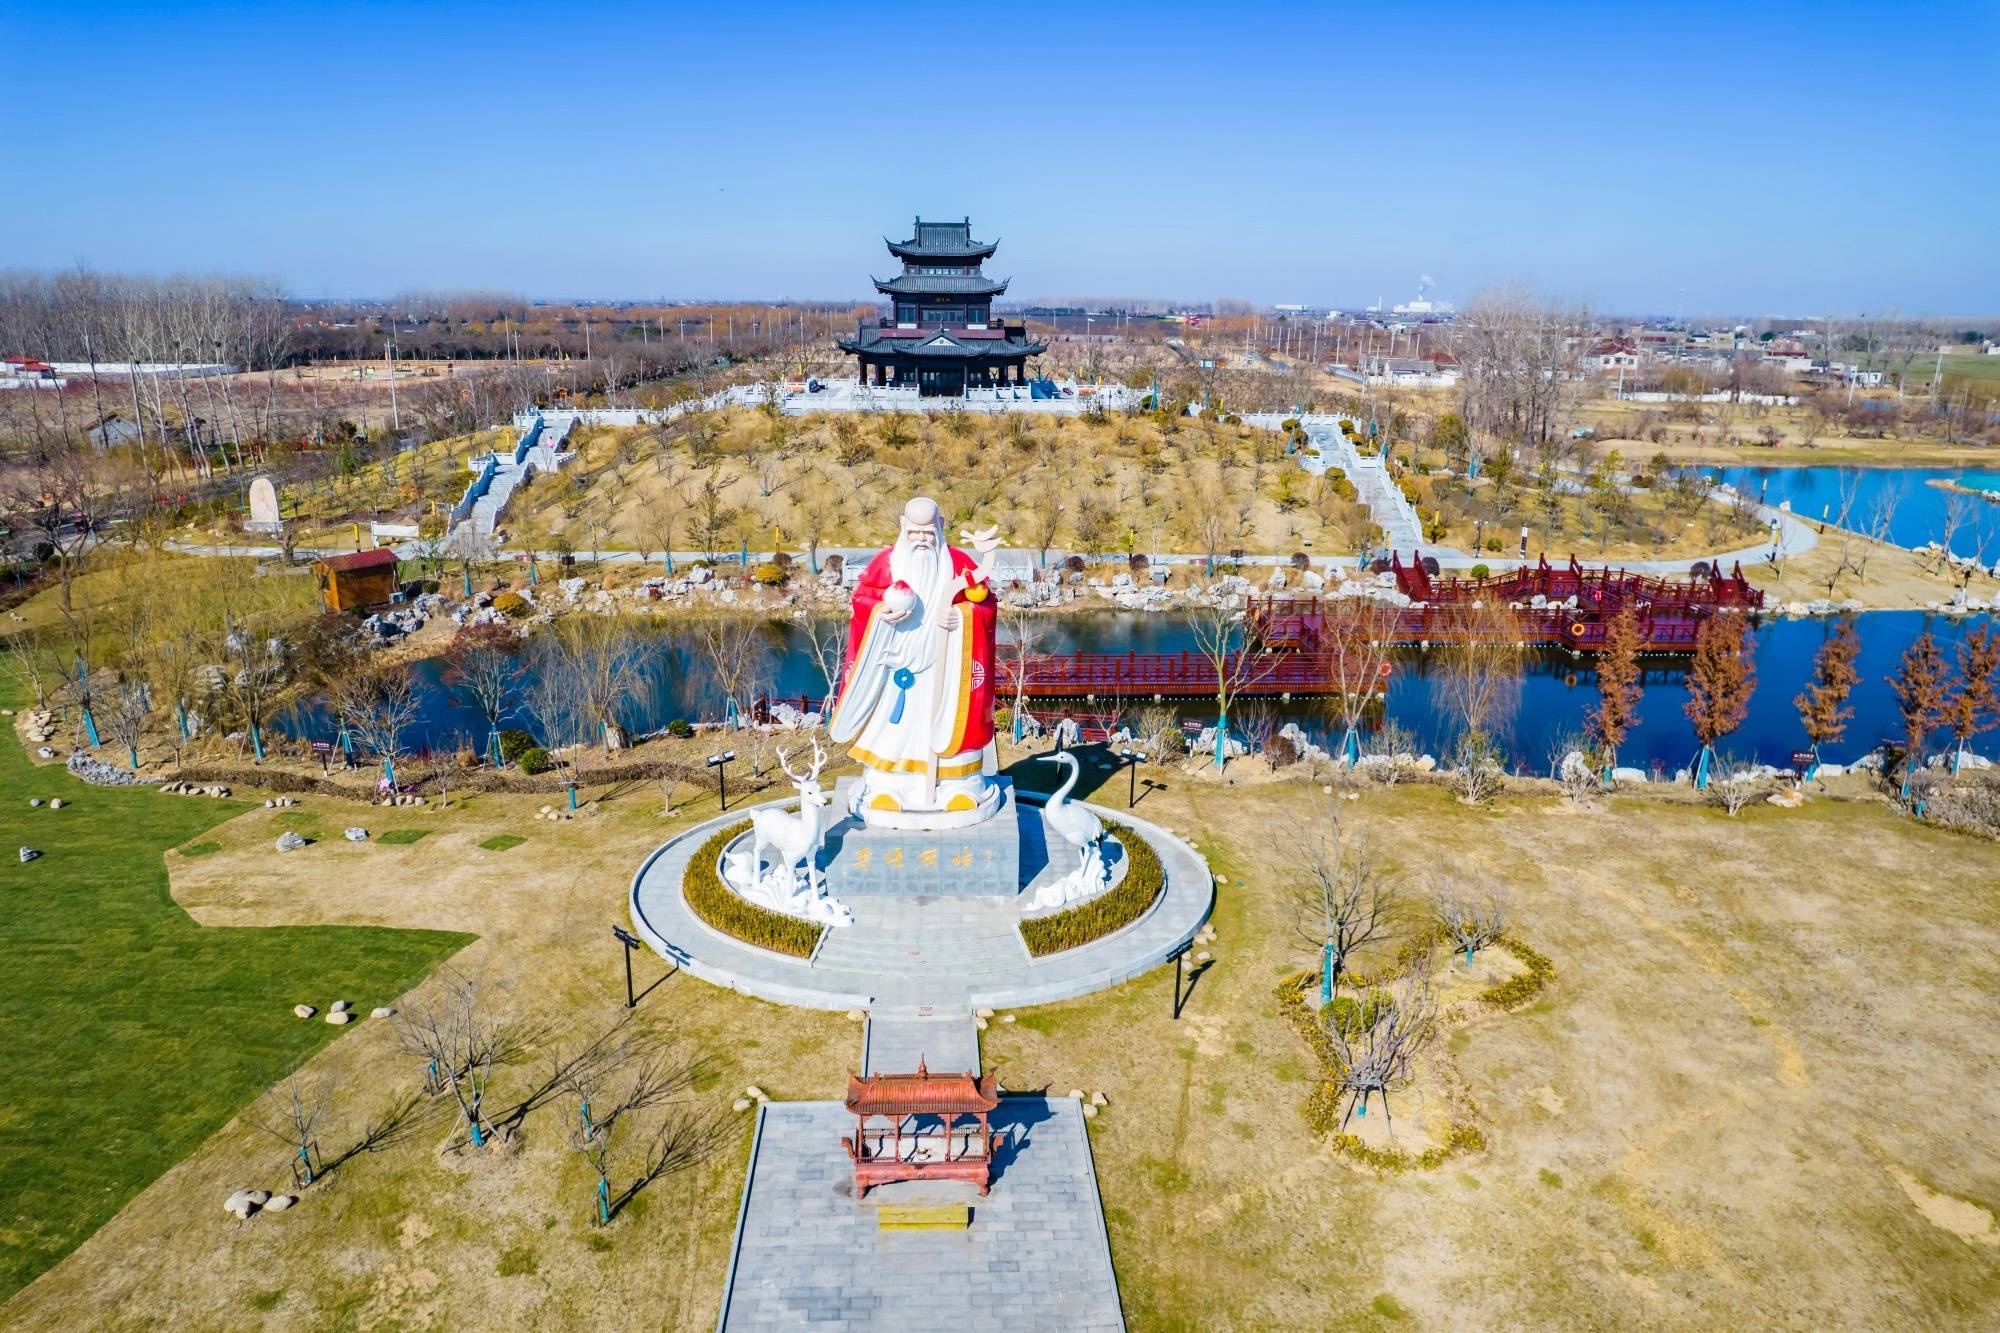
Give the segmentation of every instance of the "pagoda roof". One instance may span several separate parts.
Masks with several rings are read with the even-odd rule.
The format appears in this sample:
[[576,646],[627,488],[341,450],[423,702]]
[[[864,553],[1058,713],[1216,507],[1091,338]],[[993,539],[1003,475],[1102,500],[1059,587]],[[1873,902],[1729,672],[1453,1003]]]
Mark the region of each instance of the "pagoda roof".
[[888,280],[870,277],[878,291],[890,295],[999,295],[1007,289],[1008,280],[991,278],[984,275],[922,275],[904,274]]
[[850,1074],[845,1102],[847,1111],[858,1115],[963,1114],[992,1112],[999,1104],[995,1077],[980,1077],[976,1073],[930,1074],[921,1057],[917,1072],[858,1076]]
[[960,327],[929,326],[920,328],[863,328],[857,338],[840,340],[839,345],[846,352],[892,353],[930,359],[971,360],[987,357],[1013,357],[1039,354],[1046,350],[1046,343],[1028,340],[1020,327],[977,329]]
[[997,249],[998,241],[956,240],[942,240],[936,239],[895,241],[885,237],[884,242],[891,253],[899,258],[911,260],[929,260],[950,259],[981,260],[991,257]]

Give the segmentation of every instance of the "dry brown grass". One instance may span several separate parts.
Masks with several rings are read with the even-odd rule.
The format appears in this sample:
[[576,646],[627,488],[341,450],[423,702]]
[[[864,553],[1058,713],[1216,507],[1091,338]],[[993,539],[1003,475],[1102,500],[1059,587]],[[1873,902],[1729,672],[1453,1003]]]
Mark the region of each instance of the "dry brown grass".
[[[1164,974],[991,1026],[985,1051],[1008,1086],[1105,1089],[1111,1103],[1091,1129],[1124,1300],[1134,1328],[1361,1327],[1411,1316],[1420,1325],[1990,1324],[2000,1300],[1982,1209],[2000,1202],[1990,1071],[2000,1052],[1990,1016],[2000,942],[1993,845],[1933,833],[1865,799],[1725,817],[1697,807],[1621,799],[1583,815],[1550,798],[1506,798],[1493,812],[1467,810],[1436,787],[1398,788],[1346,803],[1412,879],[1441,856],[1474,862],[1512,885],[1516,928],[1560,969],[1553,990],[1525,1011],[1483,1020],[1453,1037],[1449,1053],[1480,1111],[1490,1150],[1428,1173],[1381,1176],[1352,1168],[1311,1138],[1301,1118],[1312,1064],[1271,998],[1278,976],[1311,960],[1291,935],[1283,902],[1289,825],[1307,805],[1297,785],[1194,783],[1172,775],[1141,812],[1190,834],[1229,882],[1218,891],[1216,959],[1175,1024]],[[352,1163],[293,1212],[238,1225],[218,1208],[229,1190],[271,1176],[280,1152],[237,1123],[223,1130],[3,1311],[18,1326],[264,1323],[271,1327],[694,1326],[715,1318],[744,1150],[660,1186],[605,1235],[585,1224],[590,1185],[538,1118],[517,1158],[461,1169],[417,1143]],[[398,812],[392,824],[436,830],[412,846],[345,845],[336,830],[392,813],[312,799],[299,811],[334,838],[280,861],[268,846],[286,812],[256,810],[209,834],[221,851],[172,865],[175,896],[204,923],[380,922],[477,931],[459,965],[510,979],[523,1004],[580,1027],[618,1014],[622,982],[607,925],[621,919],[631,870],[668,830],[652,791],[631,791],[566,826],[530,820],[535,798],[479,796],[450,813]],[[777,1008],[676,977],[641,1004],[641,1019],[701,1044],[726,1062],[712,1096],[755,1081],[777,1096],[836,1096],[860,1034],[841,1017]],[[350,1108],[372,1108],[414,1075],[367,1020],[314,1061],[339,1072]],[[498,831],[529,839],[504,853],[476,847]]]

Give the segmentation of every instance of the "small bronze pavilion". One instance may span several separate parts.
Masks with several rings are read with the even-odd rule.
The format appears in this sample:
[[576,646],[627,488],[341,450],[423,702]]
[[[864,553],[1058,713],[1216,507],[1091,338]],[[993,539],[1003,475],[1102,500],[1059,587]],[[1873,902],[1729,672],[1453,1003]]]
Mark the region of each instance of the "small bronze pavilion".
[[[875,1186],[909,1180],[951,1179],[975,1184],[983,1196],[989,1191],[995,1138],[988,1117],[999,1104],[995,1079],[970,1072],[932,1075],[921,1058],[916,1073],[850,1075],[845,1106],[857,1119],[856,1133],[841,1140],[854,1162],[856,1198]],[[940,1127],[914,1126],[906,1136],[905,1122],[921,1117],[937,1117]],[[967,1116],[974,1124],[954,1134],[954,1123]],[[871,1127],[871,1120],[888,1122]]]
[[917,387],[921,396],[963,397],[967,389],[1026,385],[1025,360],[1046,350],[1046,343],[1029,339],[1025,324],[1012,325],[992,319],[992,300],[1006,291],[1008,281],[992,279],[983,273],[983,261],[993,255],[998,243],[974,240],[969,222],[928,222],[918,217],[910,240],[885,242],[893,256],[903,261],[903,273],[890,279],[872,279],[877,290],[890,301],[890,315],[860,325],[854,338],[839,341],[841,349],[858,356],[860,382],[877,386]]

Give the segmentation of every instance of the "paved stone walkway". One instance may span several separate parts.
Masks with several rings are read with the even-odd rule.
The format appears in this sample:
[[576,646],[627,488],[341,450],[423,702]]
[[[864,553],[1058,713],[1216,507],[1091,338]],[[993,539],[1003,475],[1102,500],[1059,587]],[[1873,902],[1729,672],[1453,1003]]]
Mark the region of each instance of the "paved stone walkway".
[[[1081,1105],[1073,1098],[1006,1098],[992,1120],[1008,1137],[996,1155],[997,1179],[984,1199],[970,1186],[943,1181],[878,1187],[859,1203],[851,1197],[852,1167],[839,1139],[853,1131],[853,1121],[839,1102],[772,1103],[761,1109],[719,1327],[722,1331],[828,1327],[1017,1333],[1021,1330],[1108,1331],[1124,1328]],[[881,1232],[874,1211],[884,1203],[970,1202],[973,1222],[965,1231]]]
[[864,1031],[862,1067],[863,1074],[915,1072],[921,1060],[932,1073],[976,1072],[982,1070],[978,1029],[969,1016],[914,1017],[871,1014]]

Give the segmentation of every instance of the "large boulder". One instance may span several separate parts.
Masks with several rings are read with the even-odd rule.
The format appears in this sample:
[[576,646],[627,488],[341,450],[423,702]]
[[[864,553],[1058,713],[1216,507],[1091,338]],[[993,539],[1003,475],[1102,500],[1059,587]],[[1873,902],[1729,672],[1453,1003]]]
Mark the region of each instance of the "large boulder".
[[361,827],[350,827],[344,830],[344,838],[351,842],[365,842],[368,838],[368,831]]
[[300,849],[307,846],[308,842],[302,835],[295,831],[288,830],[279,836],[275,842],[275,849],[281,853]]

